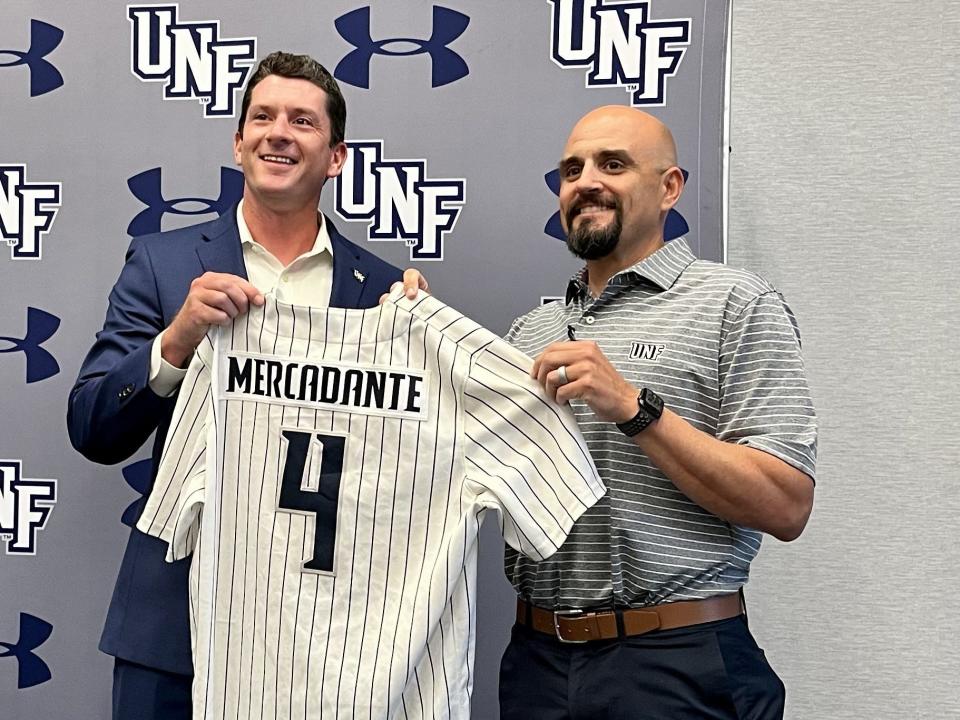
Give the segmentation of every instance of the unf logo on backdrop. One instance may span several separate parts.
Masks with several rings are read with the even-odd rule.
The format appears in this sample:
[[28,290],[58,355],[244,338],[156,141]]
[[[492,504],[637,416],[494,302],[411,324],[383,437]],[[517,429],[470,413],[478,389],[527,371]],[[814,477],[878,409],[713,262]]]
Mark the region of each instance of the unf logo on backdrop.
[[163,216],[168,214],[193,216],[214,213],[221,215],[241,199],[243,193],[244,179],[242,173],[232,168],[221,167],[219,196],[214,199],[195,197],[186,197],[171,199],[165,198],[162,193],[162,169],[157,167],[140,173],[128,179],[128,187],[134,196],[147,206],[132,219],[126,230],[131,237],[160,232]]
[[410,247],[410,260],[443,260],[443,238],[453,230],[465,201],[465,179],[427,179],[427,160],[384,160],[382,140],[347,142],[348,156],[342,172],[336,181],[335,210],[345,220],[371,220],[368,232],[369,241],[402,240]]
[[666,104],[666,79],[676,74],[690,40],[691,19],[651,20],[649,16],[651,1],[613,2],[606,0],[546,0],[553,6],[551,58],[562,68],[587,68],[586,87],[623,87],[632,93],[631,103],[635,106],[658,106]]
[[17,639],[11,643],[0,640],[0,648],[4,649],[0,654],[0,658],[14,658],[17,663],[17,689],[25,689],[42,683],[51,679],[51,673],[46,663],[37,655],[33,651],[40,647],[50,636],[53,630],[53,626],[45,620],[27,613],[21,612],[19,616],[19,630]]
[[0,237],[11,245],[11,259],[42,259],[42,239],[50,230],[61,204],[61,182],[26,182],[26,166],[22,164],[0,164]]
[[435,88],[451,83],[464,77],[470,72],[462,56],[447,47],[464,33],[470,21],[468,16],[448,8],[434,5],[432,13],[432,30],[429,38],[397,37],[372,40],[370,28],[370,6],[354,10],[336,19],[335,26],[340,35],[355,48],[340,60],[334,71],[334,75],[338,80],[365,89],[369,88],[371,58],[375,55],[394,57],[429,54],[431,61],[431,86]]
[[44,380],[57,374],[60,370],[58,362],[52,354],[40,346],[57,331],[60,324],[60,318],[37,308],[28,307],[26,332],[23,337],[5,336],[0,334],[0,354],[23,352],[26,360],[26,380],[28,384]]
[[[666,217],[664,229],[664,241],[670,241],[689,233],[689,227],[685,218],[675,209],[671,209]],[[559,240],[566,241],[566,237],[561,224],[560,212],[558,210],[549,218],[544,227],[545,233]],[[544,177],[546,183],[553,194],[559,196],[560,186],[559,170],[555,169],[546,173]],[[689,176],[688,171],[681,169],[685,183]]]
[[11,555],[36,555],[37,533],[45,527],[57,497],[57,481],[53,479],[27,479],[22,477],[20,460],[0,460],[0,541],[6,542],[6,554]]
[[205,117],[234,117],[236,108],[235,94],[245,83],[256,57],[256,38],[220,38],[219,21],[184,22],[178,21],[178,4],[163,5],[128,5],[128,16],[132,26],[131,45],[131,66],[133,74],[145,82],[165,82],[164,99],[194,99],[203,104]]
[[59,46],[64,33],[60,28],[39,20],[32,19],[30,25],[30,45],[26,51],[10,49],[0,49],[0,56],[12,56],[14,60],[0,63],[0,68],[11,68],[23,65],[28,68],[30,80],[30,97],[35,97],[52,91],[63,85],[63,78],[59,70],[45,58]]

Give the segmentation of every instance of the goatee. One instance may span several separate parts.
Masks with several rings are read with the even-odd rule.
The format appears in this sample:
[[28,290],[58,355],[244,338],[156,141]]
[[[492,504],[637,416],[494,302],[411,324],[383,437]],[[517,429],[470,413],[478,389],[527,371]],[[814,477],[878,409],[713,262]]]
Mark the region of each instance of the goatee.
[[614,219],[604,227],[596,228],[593,222],[583,222],[568,234],[566,240],[568,248],[573,255],[584,260],[594,260],[604,257],[614,250],[619,242],[622,226],[619,209],[615,214]]

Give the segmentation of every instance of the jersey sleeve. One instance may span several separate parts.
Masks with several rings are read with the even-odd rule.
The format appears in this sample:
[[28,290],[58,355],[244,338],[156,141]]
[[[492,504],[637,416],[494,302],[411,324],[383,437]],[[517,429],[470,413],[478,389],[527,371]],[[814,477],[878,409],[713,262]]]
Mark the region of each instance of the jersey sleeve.
[[213,403],[208,349],[209,335],[192,359],[180,389],[161,457],[156,478],[137,526],[142,532],[160,538],[168,544],[167,561],[179,560],[191,554],[196,544],[206,485],[207,435],[213,424]]
[[528,375],[533,363],[529,357],[498,339],[475,357],[464,391],[465,464],[467,478],[480,486],[479,503],[501,511],[503,537],[510,546],[536,560],[546,559],[559,548],[576,520],[603,496],[605,490],[571,412],[548,399],[537,382]]
[[817,422],[802,360],[799,333],[794,316],[778,292],[772,290],[761,294],[747,305],[732,319],[721,340],[719,363],[721,395],[717,437],[722,440],[750,446],[775,456],[814,478],[817,441]]

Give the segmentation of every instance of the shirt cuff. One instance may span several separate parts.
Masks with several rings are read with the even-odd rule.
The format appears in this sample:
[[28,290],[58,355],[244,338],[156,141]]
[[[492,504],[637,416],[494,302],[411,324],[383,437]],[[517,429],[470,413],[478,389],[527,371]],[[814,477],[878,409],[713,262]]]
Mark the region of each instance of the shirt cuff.
[[169,397],[176,393],[187,371],[176,367],[164,360],[161,355],[161,341],[165,330],[154,339],[151,350],[149,386],[154,393],[161,397]]

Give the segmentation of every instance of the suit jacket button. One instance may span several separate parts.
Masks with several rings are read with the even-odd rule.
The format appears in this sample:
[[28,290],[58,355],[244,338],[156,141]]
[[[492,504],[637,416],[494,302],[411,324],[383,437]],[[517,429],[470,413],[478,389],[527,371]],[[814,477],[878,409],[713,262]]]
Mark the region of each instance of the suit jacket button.
[[123,399],[129,397],[134,391],[135,387],[133,384],[127,384],[122,388],[118,394],[119,399]]

